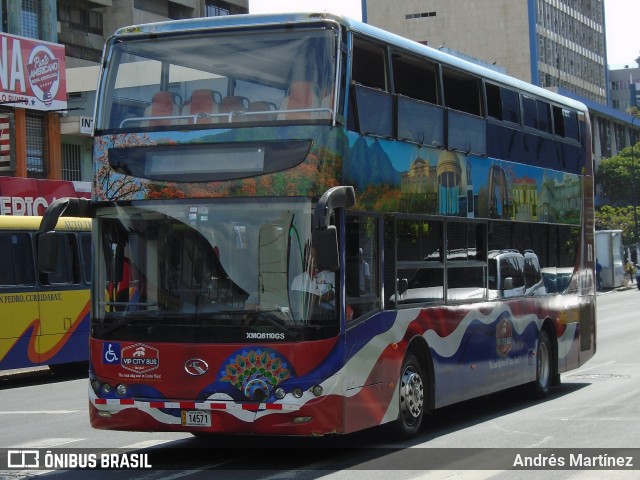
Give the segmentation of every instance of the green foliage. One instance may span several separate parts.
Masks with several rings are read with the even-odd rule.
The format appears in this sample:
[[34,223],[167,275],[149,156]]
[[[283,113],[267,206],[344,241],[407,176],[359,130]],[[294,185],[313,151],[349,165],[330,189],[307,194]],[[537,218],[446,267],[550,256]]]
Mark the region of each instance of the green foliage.
[[622,230],[623,240],[623,245],[628,245],[636,243],[634,233],[635,223],[634,206],[614,207],[609,205],[605,205],[597,209],[595,215],[595,220],[596,230]]
[[624,148],[617,156],[607,159],[601,160],[596,176],[596,182],[602,186],[604,195],[610,205],[632,205],[636,203],[640,197],[640,142],[634,148],[629,147]]

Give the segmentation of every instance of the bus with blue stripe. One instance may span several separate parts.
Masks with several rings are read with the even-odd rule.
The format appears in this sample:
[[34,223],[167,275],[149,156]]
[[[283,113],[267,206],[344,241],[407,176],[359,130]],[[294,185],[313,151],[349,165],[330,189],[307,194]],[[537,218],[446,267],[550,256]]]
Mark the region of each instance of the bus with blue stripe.
[[[533,397],[545,397],[562,376],[592,358],[596,348],[593,177],[588,109],[581,103],[351,19],[326,13],[303,14],[241,15],[136,25],[119,29],[105,44],[95,118],[94,180],[91,200],[63,200],[49,207],[40,230],[45,237],[59,215],[85,215],[95,220],[89,399],[91,424],[100,429],[279,435],[343,434],[390,423],[402,435],[415,435],[430,413],[441,407],[525,384]],[[562,288],[550,288],[552,275],[569,270],[570,278]]]

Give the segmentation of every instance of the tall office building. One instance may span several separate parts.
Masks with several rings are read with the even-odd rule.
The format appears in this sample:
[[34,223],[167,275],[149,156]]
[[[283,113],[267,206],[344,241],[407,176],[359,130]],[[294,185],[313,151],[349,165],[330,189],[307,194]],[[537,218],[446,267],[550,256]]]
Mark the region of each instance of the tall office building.
[[402,2],[390,2],[386,0],[366,0],[365,18],[368,23],[399,34],[430,46],[469,55],[487,63],[503,67],[509,75],[546,88],[565,90],[585,99],[602,104],[607,104],[606,62],[603,0],[406,0]]

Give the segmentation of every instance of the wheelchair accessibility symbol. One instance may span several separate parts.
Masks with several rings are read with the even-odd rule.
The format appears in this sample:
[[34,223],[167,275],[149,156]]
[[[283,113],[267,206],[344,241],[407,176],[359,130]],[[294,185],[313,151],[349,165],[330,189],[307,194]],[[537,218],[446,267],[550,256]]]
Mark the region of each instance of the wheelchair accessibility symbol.
[[120,343],[107,343],[109,342],[103,344],[103,357],[104,363],[109,364],[118,364],[120,361]]

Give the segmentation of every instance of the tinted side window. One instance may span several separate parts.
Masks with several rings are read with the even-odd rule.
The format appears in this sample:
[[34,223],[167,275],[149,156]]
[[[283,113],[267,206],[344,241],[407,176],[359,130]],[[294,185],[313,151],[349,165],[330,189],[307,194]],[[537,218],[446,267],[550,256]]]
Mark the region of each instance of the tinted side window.
[[523,95],[522,99],[523,115],[523,122],[525,126],[532,128],[538,128],[537,108],[536,104],[536,100],[530,97]]
[[512,90],[489,83],[485,83],[485,89],[487,108],[487,115],[492,118],[513,123],[520,123],[519,115],[518,94],[516,91]]
[[5,286],[23,286],[35,284],[35,268],[31,238],[32,238],[28,233],[0,233],[0,287]]
[[451,302],[479,300],[485,297],[487,281],[486,248],[486,228],[484,223],[478,223],[447,222],[447,300]]
[[85,282],[90,284],[91,278],[91,237],[90,233],[80,233],[80,242],[81,254],[82,268]]
[[409,56],[398,53],[394,53],[392,57],[393,73],[395,92],[401,95],[435,104],[438,104],[438,86],[437,65],[432,63]]
[[345,270],[346,286],[347,321],[360,317],[375,309],[380,307],[380,278],[378,266],[379,242],[378,217],[366,215],[353,216],[349,215],[346,220],[346,265]]
[[57,234],[57,250],[56,267],[54,271],[46,275],[48,279],[43,283],[56,284],[77,284],[81,283],[82,271],[79,255],[78,242],[75,234],[67,233],[61,233]]
[[480,79],[451,69],[443,68],[443,86],[445,103],[445,107],[479,116],[482,114],[480,88]]
[[580,140],[578,121],[576,112],[559,107],[554,106],[553,109],[554,131],[556,135],[575,140]]
[[366,86],[383,90],[388,90],[387,85],[386,50],[381,46],[372,43],[358,38],[354,38],[352,69],[352,81]]
[[424,303],[444,300],[444,261],[442,249],[443,222],[413,219],[398,219],[395,225],[397,277],[395,286],[391,285],[391,292],[395,292],[391,300],[398,298],[398,303]]

